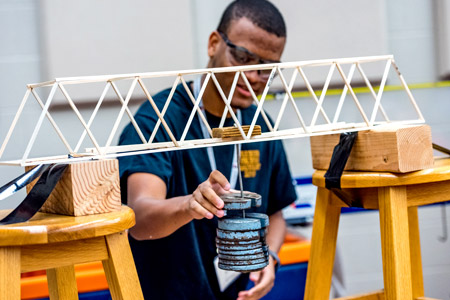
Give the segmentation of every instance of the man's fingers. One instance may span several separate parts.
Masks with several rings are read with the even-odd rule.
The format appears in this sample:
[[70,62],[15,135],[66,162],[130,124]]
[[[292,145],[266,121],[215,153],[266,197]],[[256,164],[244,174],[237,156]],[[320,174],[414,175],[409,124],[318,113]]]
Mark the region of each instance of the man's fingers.
[[259,282],[261,274],[261,272],[251,272],[249,276],[251,281],[252,281],[256,284],[258,282]]
[[[213,218],[213,214],[201,205],[194,199],[189,201],[189,208],[191,212],[193,218],[197,219],[201,219],[204,218],[211,219]],[[193,196],[194,198],[194,193]]]
[[217,184],[221,185],[219,186],[226,191],[228,191],[231,187],[231,186],[226,177],[220,172],[216,170],[212,171],[209,177],[209,182],[210,180],[211,185]]
[[218,217],[224,217],[224,211],[219,209],[216,205],[222,205],[223,208],[223,202],[210,188],[203,191],[201,189],[197,189],[193,194],[194,201],[198,206],[202,208],[202,210],[195,205],[192,206],[196,211],[202,214],[205,218],[211,219],[215,215]]
[[247,291],[241,291],[238,295],[238,300],[244,300],[258,299],[262,297],[268,293],[272,288],[274,284],[274,279],[271,274],[266,271],[268,270],[264,270],[259,272],[252,272],[250,275],[250,279],[255,282],[255,286]]
[[[199,190],[202,195],[202,198],[203,198],[207,201],[213,205],[218,209],[219,209],[223,208],[224,204],[223,200],[221,199],[211,187],[202,185],[203,186],[199,186]],[[201,200],[203,200],[202,199],[198,199]]]

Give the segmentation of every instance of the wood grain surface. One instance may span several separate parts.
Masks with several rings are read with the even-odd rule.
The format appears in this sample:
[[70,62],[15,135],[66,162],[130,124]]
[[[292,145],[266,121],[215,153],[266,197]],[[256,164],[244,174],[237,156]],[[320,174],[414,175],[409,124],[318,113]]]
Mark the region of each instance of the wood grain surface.
[[[375,172],[351,171],[346,171],[342,174],[341,181],[341,188],[360,188],[373,187],[390,186],[409,185],[450,180],[450,158],[444,157],[446,158],[436,158],[434,162],[434,166],[428,169],[407,173]],[[324,176],[326,172],[325,170],[316,170],[313,175],[313,184],[317,186],[325,187],[325,180]]]
[[[401,126],[392,126],[380,126],[379,128],[367,131],[360,131],[354,145],[350,156],[344,170],[381,171],[398,172],[403,173],[433,167],[433,151],[431,137],[431,128],[427,125]],[[334,147],[339,143],[339,134],[330,135],[314,136],[310,138],[313,164],[313,168],[318,169],[328,169]]]
[[[222,128],[213,128],[212,130],[212,134],[213,138],[235,138],[239,137],[242,138],[241,132],[239,131],[238,127],[224,127]],[[261,129],[260,125],[255,125],[251,136],[260,135],[261,135]],[[250,126],[251,125],[243,125],[242,128],[245,134],[249,134],[248,133]]]
[[9,300],[20,300],[20,267],[16,267],[20,265],[20,247],[0,247],[0,299]]
[[385,294],[386,298],[392,300],[397,300],[412,299],[412,290],[411,267],[409,237],[409,233],[406,192],[406,188],[404,187],[383,187],[378,189],[380,226],[383,262],[383,274]]
[[47,271],[48,286],[49,290],[49,295],[52,300],[78,300],[78,293],[75,274],[74,266],[73,265],[67,266],[49,269]]
[[377,291],[363,294],[350,296],[338,298],[335,298],[335,300],[385,300],[384,291],[385,290],[379,290],[381,291]]
[[[53,213],[76,216],[82,216],[86,215],[110,212],[120,209],[121,201],[118,162],[116,159],[73,163],[69,165],[62,177],[49,197],[41,209],[42,212]],[[27,186],[28,192],[33,187],[35,182]]]
[[141,290],[136,268],[128,264],[133,261],[132,253],[128,244],[128,238],[126,232],[105,236],[110,259],[102,261],[108,283],[110,287],[110,291],[113,299],[134,300],[143,299],[143,295]]
[[[135,218],[133,210],[126,206],[121,206],[119,210],[109,213],[76,217],[56,214],[37,213],[32,219],[27,222],[0,226],[0,246],[28,245],[33,244],[41,244],[53,242],[60,242],[97,237],[122,231],[132,227],[135,223]],[[0,210],[0,217],[5,216],[11,210]]]
[[325,300],[329,299],[333,266],[340,215],[341,207],[331,205],[330,192],[324,188],[318,188],[312,233],[311,247],[309,265],[307,272],[307,278],[305,286],[305,300]]

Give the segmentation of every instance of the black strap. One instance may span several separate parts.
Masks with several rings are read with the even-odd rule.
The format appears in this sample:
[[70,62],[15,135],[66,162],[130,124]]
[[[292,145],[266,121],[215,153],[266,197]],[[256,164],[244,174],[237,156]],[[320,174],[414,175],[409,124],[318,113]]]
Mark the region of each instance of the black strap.
[[330,163],[329,168],[324,176],[325,180],[326,188],[331,189],[335,188],[340,189],[341,187],[340,180],[346,164],[351,152],[354,143],[359,132],[347,132],[345,133],[341,133],[339,142],[334,148]]
[[0,188],[0,200],[4,199],[8,197],[24,187],[33,181],[41,175],[50,165],[41,164],[12,180]]
[[47,167],[32,189],[26,197],[13,211],[0,221],[0,224],[10,224],[28,221],[31,217],[35,215],[43,205],[53,190],[63,174],[68,165],[69,164],[53,164]]
[[448,149],[442,146],[438,145],[434,143],[432,143],[432,145],[433,149],[434,149],[443,153],[450,155],[450,149]]

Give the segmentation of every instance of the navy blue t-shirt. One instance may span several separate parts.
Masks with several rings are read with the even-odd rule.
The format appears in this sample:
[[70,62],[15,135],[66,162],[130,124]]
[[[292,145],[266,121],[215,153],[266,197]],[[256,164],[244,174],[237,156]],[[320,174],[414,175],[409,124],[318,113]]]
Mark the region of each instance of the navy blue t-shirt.
[[[213,259],[217,254],[215,244],[217,217],[213,219],[194,220],[183,226],[167,237],[155,240],[137,241],[130,236],[130,243],[145,299],[236,299],[238,292],[245,289],[248,281],[248,275],[243,275],[221,294],[213,266]],[[243,144],[241,152],[241,168],[244,190],[255,192],[261,195],[263,200],[262,206],[253,210],[271,215],[294,201],[296,196],[283,147],[281,141],[264,142]],[[172,151],[123,157],[119,158],[121,180],[122,200],[126,204],[127,189],[126,184],[128,175],[138,172],[144,172],[157,175],[167,184],[167,198],[191,194],[197,186],[208,178],[211,170],[206,148],[199,149]],[[183,86],[179,84],[164,118],[176,139],[181,137],[193,106]],[[159,118],[148,100],[139,109],[134,117],[147,140],[150,136]],[[213,147],[217,169],[230,179],[234,145]],[[121,145],[142,143],[133,126],[129,124],[122,133],[119,141]],[[203,138],[198,116],[196,113],[186,136],[186,140]],[[152,97],[161,112],[171,90],[167,89]],[[251,123],[256,107],[252,106],[241,111],[243,125]],[[155,136],[155,142],[172,141],[161,124]],[[211,128],[218,127],[220,119],[210,114],[205,113]],[[257,124],[261,125],[262,131],[269,131],[263,119],[259,118]],[[224,126],[232,126],[234,121],[229,117]]]

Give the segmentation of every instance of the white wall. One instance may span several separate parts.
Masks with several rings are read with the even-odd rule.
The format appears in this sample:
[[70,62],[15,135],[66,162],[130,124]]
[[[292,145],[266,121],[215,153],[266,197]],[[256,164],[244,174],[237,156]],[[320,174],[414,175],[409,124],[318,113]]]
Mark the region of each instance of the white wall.
[[[0,1],[0,103],[0,140],[3,141],[10,124],[21,100],[25,93],[25,84],[33,82],[38,82],[42,80],[41,73],[41,62],[39,20],[37,12],[38,6],[38,2],[31,0],[19,0],[17,1]],[[4,167],[0,166],[0,185],[4,184],[23,172],[22,168],[12,167]],[[23,193],[19,197],[9,198],[0,202],[0,208],[11,207],[15,206],[18,200],[23,198]],[[31,124],[25,124],[23,130],[28,131],[32,129]],[[38,111],[31,109],[30,113],[38,113]],[[25,141],[18,141],[19,145],[25,143]],[[1,160],[10,158],[7,156]]]
[[[216,28],[220,15],[229,1],[192,0],[186,1],[101,1],[6,0],[0,3],[0,142],[3,139],[28,83],[48,80],[54,77],[184,69],[204,67],[207,61],[206,42],[209,33]],[[275,0],[285,17],[288,28],[288,41],[283,60],[288,61],[322,58],[359,56],[392,53],[407,82],[412,83],[432,82],[438,80],[443,71],[439,67],[442,57],[442,47],[438,45],[435,20],[438,9],[435,1],[417,0],[355,0],[341,1]],[[356,291],[363,288],[380,288],[379,255],[376,249],[379,241],[376,213],[370,213],[373,221],[366,233],[358,235],[358,230],[365,215],[348,215],[343,218],[339,246],[347,248],[354,236],[363,245],[374,245],[366,256],[351,257],[342,250],[346,282],[350,291]],[[450,241],[435,247],[430,246],[441,229],[440,210],[435,208],[421,208],[422,242],[426,291],[430,297],[450,299],[446,282],[450,276],[449,255]],[[448,115],[450,108],[450,88],[412,90],[427,121],[432,127],[433,141],[450,148],[450,129]],[[312,170],[308,138],[284,141],[294,176],[311,176]],[[0,167],[0,184],[6,183],[23,170],[17,167]],[[23,128],[17,135],[28,133],[34,128],[33,117],[38,110],[31,107]],[[114,118],[116,108],[104,109],[99,127]],[[55,112],[55,118],[67,119],[66,128],[76,128],[65,110]],[[37,147],[44,154],[52,145],[52,139],[43,137]],[[0,202],[0,208],[13,207],[24,195],[20,194],[17,198]],[[279,101],[267,102],[267,110],[276,110]],[[359,260],[364,265],[367,276],[358,275]],[[90,100],[91,96],[87,93],[78,96],[81,101]],[[19,140],[13,147],[23,147],[27,140]],[[396,93],[385,93],[386,97],[395,99]],[[89,110],[82,110],[83,115]]]

